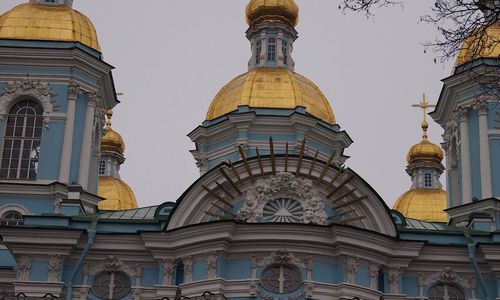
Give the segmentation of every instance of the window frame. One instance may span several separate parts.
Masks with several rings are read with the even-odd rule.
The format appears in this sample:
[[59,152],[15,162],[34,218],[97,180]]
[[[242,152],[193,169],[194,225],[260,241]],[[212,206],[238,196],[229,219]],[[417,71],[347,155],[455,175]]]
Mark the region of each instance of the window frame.
[[[430,300],[468,300],[467,295],[465,291],[459,286],[455,284],[435,283],[437,284],[432,285],[427,292],[427,298]],[[450,288],[461,293],[462,298],[458,297],[450,299],[449,296],[449,290]],[[431,297],[431,293],[433,289],[437,289],[441,287],[443,290],[443,295],[440,299],[439,296],[440,291],[439,290],[435,297]],[[446,295],[448,299],[445,299],[445,295]]]
[[275,62],[276,60],[276,38],[270,37],[267,42],[267,57],[269,62]]
[[432,173],[430,172],[424,172],[424,177],[423,175],[424,183],[424,187],[428,188],[432,188],[433,184],[432,183]]

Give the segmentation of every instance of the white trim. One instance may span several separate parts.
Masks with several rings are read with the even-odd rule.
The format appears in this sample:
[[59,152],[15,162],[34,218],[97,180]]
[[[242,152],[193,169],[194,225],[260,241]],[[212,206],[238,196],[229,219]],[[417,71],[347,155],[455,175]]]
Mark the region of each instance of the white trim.
[[2,206],[0,206],[0,217],[5,213],[9,211],[15,211],[20,213],[23,215],[32,215],[28,209],[24,206],[20,204],[6,204]]

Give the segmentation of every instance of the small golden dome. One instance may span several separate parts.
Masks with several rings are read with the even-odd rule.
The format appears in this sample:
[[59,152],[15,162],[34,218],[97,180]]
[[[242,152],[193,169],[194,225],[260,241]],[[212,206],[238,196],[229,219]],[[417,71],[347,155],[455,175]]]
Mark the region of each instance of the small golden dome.
[[105,133],[101,141],[101,151],[106,151],[104,150],[117,152],[123,154],[125,150],[125,143],[122,137],[118,132],[114,131],[111,127],[111,120],[113,113],[110,109],[107,113],[108,120],[104,129]]
[[132,190],[126,183],[119,179],[109,176],[100,176],[99,179],[98,195],[106,199],[98,203],[99,210],[124,210],[138,208],[137,203],[134,192]]
[[26,3],[17,6],[0,16],[0,39],[42,40],[53,41],[79,42],[95,50],[100,51],[96,30],[90,20],[83,14],[65,5],[46,5]]
[[248,25],[253,25],[255,22],[272,19],[277,19],[284,20],[292,26],[296,26],[298,22],[299,10],[297,5],[294,0],[251,0],[247,6],[246,11],[246,17]]
[[207,120],[212,120],[238,109],[238,106],[246,105],[253,108],[271,108],[294,109],[298,106],[305,106],[306,112],[330,124],[335,124],[335,118],[331,107],[328,101],[319,88],[311,81],[303,76],[291,71],[286,68],[256,68],[251,71],[238,76],[223,87],[215,97],[210,106],[207,115]]
[[444,153],[441,147],[433,143],[429,142],[425,136],[421,142],[412,146],[409,151],[407,155],[407,163],[409,164],[421,162],[431,162],[441,164],[444,157]]
[[466,63],[478,58],[500,58],[500,46],[498,42],[500,38],[500,23],[498,22],[487,28],[482,36],[478,34],[473,35],[467,38],[461,47],[456,61],[455,66],[459,66]]
[[400,196],[394,206],[394,209],[402,213],[406,217],[425,221],[436,222],[447,222],[447,215],[444,211],[447,207],[447,201],[446,192],[441,189],[432,189],[417,188],[408,191]]

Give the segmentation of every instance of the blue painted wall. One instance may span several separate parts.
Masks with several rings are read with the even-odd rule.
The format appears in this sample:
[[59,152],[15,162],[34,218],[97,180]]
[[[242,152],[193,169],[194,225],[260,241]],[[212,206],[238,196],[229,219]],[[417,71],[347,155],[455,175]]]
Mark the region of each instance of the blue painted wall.
[[500,139],[490,139],[489,143],[490,147],[490,156],[491,164],[492,180],[493,196],[499,197],[500,195],[500,166],[500,152]]
[[59,177],[59,172],[61,156],[62,151],[65,127],[65,124],[61,122],[51,122],[48,130],[43,131],[40,149],[40,158],[37,177],[39,179],[52,180],[56,181]]
[[251,278],[251,264],[250,259],[219,259],[218,266],[219,266],[218,270],[219,276],[223,278],[228,280],[247,279]]
[[0,195],[0,206],[16,203],[23,205],[27,209],[32,213],[37,214],[45,213],[49,212],[53,212],[53,200],[47,199],[42,198],[38,199],[22,197],[7,197]]
[[31,264],[30,280],[33,281],[47,281],[48,277],[48,262],[46,261],[41,261],[33,260]]
[[207,264],[205,259],[201,259],[199,260],[195,260],[193,264],[193,281],[205,280],[208,276],[207,275]]
[[402,292],[408,296],[413,297],[418,297],[419,295],[418,278],[415,276],[403,276],[402,279]]
[[357,285],[368,287],[370,286],[370,272],[369,267],[362,265],[358,265],[357,276],[356,281]]
[[154,285],[158,285],[159,283],[159,269],[157,268],[143,268],[142,271],[141,282],[141,286],[146,287],[154,287]]

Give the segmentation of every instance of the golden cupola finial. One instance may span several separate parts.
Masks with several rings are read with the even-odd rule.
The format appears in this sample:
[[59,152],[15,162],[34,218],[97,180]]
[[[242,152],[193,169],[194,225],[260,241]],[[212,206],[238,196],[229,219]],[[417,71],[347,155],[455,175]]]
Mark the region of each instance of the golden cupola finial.
[[101,141],[101,151],[114,151],[123,154],[125,150],[125,143],[121,135],[117,132],[112,129],[111,125],[111,121],[113,114],[113,110],[109,110],[106,114],[107,118],[106,125],[104,129],[105,133]]
[[442,188],[439,178],[444,170],[444,167],[441,162],[444,156],[443,150],[438,145],[431,143],[428,139],[428,134],[427,109],[435,106],[428,103],[424,94],[421,102],[411,106],[422,109],[423,113],[423,119],[421,124],[423,133],[421,142],[412,146],[409,151],[407,157],[408,166],[406,170],[412,179],[412,185],[410,189],[399,197],[394,205],[394,209],[402,213],[405,217],[410,218],[433,222],[447,222],[447,215],[444,211],[447,206],[447,198],[446,193]]
[[113,115],[113,110],[108,110],[106,114],[107,118],[105,127],[104,129],[105,133],[101,141],[101,156],[99,166],[99,178],[98,195],[106,199],[98,203],[99,210],[124,210],[138,208],[135,194],[128,184],[121,180],[119,172],[120,166],[125,160],[123,154],[125,150],[125,144],[121,135],[112,129],[111,122]]
[[427,110],[432,107],[436,106],[431,104],[427,102],[425,94],[424,94],[421,102],[417,104],[413,104],[412,107],[414,107],[422,109],[423,115],[423,120],[421,126],[423,131],[422,138],[421,142],[412,146],[409,151],[407,157],[407,163],[410,164],[420,162],[431,162],[435,163],[440,164],[444,157],[444,153],[440,146],[430,142],[428,139],[428,129],[429,125],[427,121]]
[[299,10],[298,6],[294,0],[251,0],[247,6],[246,11],[246,17],[247,23],[251,26],[260,22],[270,20],[280,20],[294,27],[298,24]]

